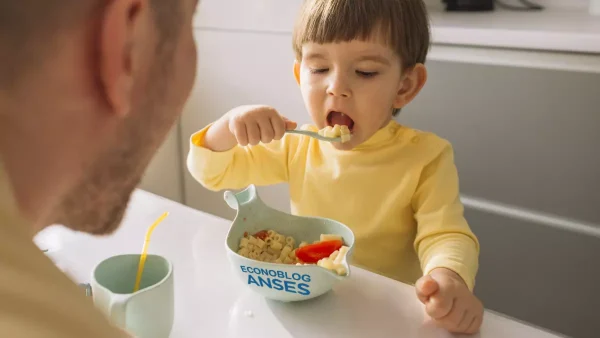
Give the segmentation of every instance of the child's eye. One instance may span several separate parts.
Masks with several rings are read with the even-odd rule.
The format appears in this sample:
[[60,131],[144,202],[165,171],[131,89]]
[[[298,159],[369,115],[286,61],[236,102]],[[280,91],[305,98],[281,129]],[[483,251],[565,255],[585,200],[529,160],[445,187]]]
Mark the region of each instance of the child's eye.
[[318,68],[314,69],[310,69],[311,73],[316,74],[320,74],[325,73],[329,70],[326,68]]
[[376,76],[379,73],[375,72],[371,72],[361,71],[357,70],[356,72],[359,76],[368,78]]

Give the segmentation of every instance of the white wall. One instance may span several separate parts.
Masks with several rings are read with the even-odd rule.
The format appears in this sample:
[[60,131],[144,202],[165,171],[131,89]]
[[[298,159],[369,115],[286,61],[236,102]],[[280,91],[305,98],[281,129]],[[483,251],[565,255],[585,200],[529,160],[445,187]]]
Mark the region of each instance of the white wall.
[[161,147],[151,162],[145,174],[139,187],[143,189],[175,201],[183,202],[183,176],[181,162],[181,149],[180,144],[181,138],[179,130],[179,124],[177,124],[169,134],[165,142]]

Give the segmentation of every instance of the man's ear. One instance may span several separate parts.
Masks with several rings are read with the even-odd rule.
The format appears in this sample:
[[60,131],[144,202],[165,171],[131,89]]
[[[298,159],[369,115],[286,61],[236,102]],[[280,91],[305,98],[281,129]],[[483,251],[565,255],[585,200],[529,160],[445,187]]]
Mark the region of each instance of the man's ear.
[[294,62],[293,70],[294,76],[299,86],[300,84],[300,64],[296,59]]
[[394,108],[398,109],[404,107],[413,100],[416,96],[421,90],[425,84],[427,80],[427,71],[424,65],[419,63],[414,66],[413,68],[405,70],[405,74],[399,85],[398,91],[396,97],[394,101]]
[[114,0],[108,2],[102,17],[99,40],[99,76],[106,98],[114,113],[120,116],[125,116],[129,113],[131,104],[131,92],[133,84],[133,43],[136,26],[141,24],[141,9],[148,4],[146,0]]

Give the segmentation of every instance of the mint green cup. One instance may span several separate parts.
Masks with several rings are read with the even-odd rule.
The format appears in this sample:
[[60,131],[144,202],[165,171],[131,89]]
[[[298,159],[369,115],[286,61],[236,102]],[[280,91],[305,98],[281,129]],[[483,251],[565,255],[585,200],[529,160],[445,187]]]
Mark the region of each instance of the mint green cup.
[[139,290],[133,293],[140,258],[140,254],[126,254],[111,257],[99,263],[92,272],[91,285],[94,304],[109,317],[114,324],[140,338],[164,338],[169,336],[172,328],[174,316],[174,299],[173,266],[171,262],[159,255],[147,255]]

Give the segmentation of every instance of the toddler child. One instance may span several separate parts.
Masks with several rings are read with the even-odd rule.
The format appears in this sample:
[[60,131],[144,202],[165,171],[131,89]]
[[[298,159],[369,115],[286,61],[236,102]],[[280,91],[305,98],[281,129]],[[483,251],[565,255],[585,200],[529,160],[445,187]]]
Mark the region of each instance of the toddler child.
[[424,64],[429,45],[428,17],[422,0],[307,0],[303,5],[293,33],[293,46],[296,56],[293,72],[298,83],[308,112],[315,125],[301,127],[313,131],[338,124],[347,126],[352,134],[350,141],[343,143],[328,143],[305,136],[286,134],[286,129],[295,129],[297,125],[269,106],[243,106],[232,109],[221,118],[193,135],[188,160],[188,169],[196,180],[210,190],[241,189],[250,184],[269,185],[285,182],[289,184],[292,212],[297,215],[333,218],[349,226],[356,235],[353,264],[406,283],[416,284],[416,292],[428,315],[439,325],[453,332],[475,333],[482,323],[483,305],[472,293],[478,265],[479,244],[463,216],[463,207],[459,198],[459,184],[451,144],[433,134],[415,130],[395,122],[392,118],[417,95],[426,82],[427,74]]

